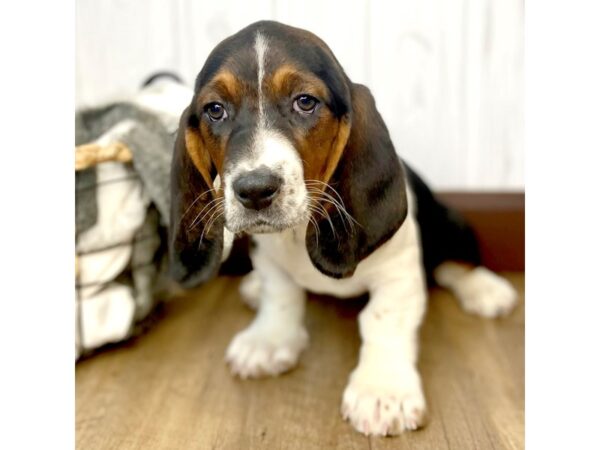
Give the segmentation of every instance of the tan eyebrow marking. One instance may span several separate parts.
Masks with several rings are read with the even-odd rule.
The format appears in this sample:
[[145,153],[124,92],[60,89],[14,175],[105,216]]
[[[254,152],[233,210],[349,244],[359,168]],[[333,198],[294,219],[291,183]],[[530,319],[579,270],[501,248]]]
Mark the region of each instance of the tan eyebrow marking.
[[217,101],[219,98],[215,98],[215,94],[220,97],[237,103],[242,95],[242,86],[236,75],[228,70],[222,70],[215,75],[215,76],[202,90],[198,98],[198,102],[201,106],[211,101]]
[[327,91],[324,84],[319,78],[312,74],[301,70],[289,64],[284,64],[276,70],[272,77],[271,82],[274,92],[290,94],[294,90],[302,90],[307,91],[306,93],[318,96],[324,99],[327,97]]
[[241,87],[237,78],[232,72],[226,71],[222,71],[217,75],[213,81],[215,87],[220,88],[224,90],[228,93],[230,97],[238,97],[240,92]]
[[193,163],[196,168],[201,174],[205,181],[211,189],[213,188],[212,184],[212,180],[208,169],[211,163],[209,154],[205,151],[202,151],[203,146],[201,137],[198,132],[192,130],[188,127],[185,131],[185,148]]

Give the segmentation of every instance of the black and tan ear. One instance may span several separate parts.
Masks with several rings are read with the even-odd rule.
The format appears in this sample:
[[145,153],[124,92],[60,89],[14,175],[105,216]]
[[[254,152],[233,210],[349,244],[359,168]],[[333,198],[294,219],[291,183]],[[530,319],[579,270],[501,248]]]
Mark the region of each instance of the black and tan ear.
[[[314,265],[323,273],[335,278],[343,278],[353,275],[359,262],[368,256],[391,237],[403,223],[407,215],[407,199],[404,170],[396,153],[384,122],[376,108],[374,98],[367,87],[353,83],[351,91],[352,101],[352,122],[350,134],[337,166],[328,184],[334,188],[341,198],[347,211],[356,222],[352,222],[336,209],[328,205],[331,223],[326,218],[313,216],[317,223],[318,227],[308,226],[306,237],[306,243],[309,255]],[[334,197],[338,195],[328,188],[327,192]]]
[[213,186],[213,175],[215,171],[208,152],[202,146],[198,118],[192,113],[192,108],[188,107],[182,114],[176,139],[171,168],[171,208],[169,230],[169,255],[171,276],[184,287],[193,287],[213,277],[218,272],[223,248],[223,224],[221,220],[217,220],[208,227],[211,217],[215,217],[211,209],[216,203],[216,193]]

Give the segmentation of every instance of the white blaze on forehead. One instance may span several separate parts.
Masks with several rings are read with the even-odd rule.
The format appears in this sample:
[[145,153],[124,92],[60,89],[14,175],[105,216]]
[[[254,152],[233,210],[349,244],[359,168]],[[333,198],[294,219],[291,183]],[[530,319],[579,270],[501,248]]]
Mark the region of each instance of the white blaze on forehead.
[[[255,220],[257,215],[270,222],[274,229],[285,227],[294,226],[305,219],[307,194],[304,182],[302,161],[292,142],[280,132],[269,126],[266,116],[263,92],[262,88],[269,48],[268,40],[258,31],[255,36],[254,47],[257,64],[257,82],[258,116],[248,151],[244,152],[235,162],[226,168],[223,179],[225,203],[225,211],[226,227],[233,232],[255,229],[256,225]],[[233,188],[233,184],[237,177],[262,167],[266,167],[274,174],[281,178],[282,182],[279,195],[270,207],[257,212],[248,211],[236,198]]]
[[258,104],[259,115],[255,132],[254,131],[253,146],[246,167],[251,170],[261,166],[265,166],[277,172],[283,170],[279,167],[289,164],[301,166],[299,157],[290,141],[279,133],[269,128],[266,118],[263,93],[262,88],[264,78],[266,61],[269,46],[267,38],[258,31],[255,36],[255,41],[254,46],[257,62]]
[[266,38],[259,32],[257,31],[254,44],[257,60],[257,76],[258,84],[259,118],[259,127],[265,127],[265,118],[263,102],[262,87],[262,83],[264,76],[265,58],[268,48],[268,43]]

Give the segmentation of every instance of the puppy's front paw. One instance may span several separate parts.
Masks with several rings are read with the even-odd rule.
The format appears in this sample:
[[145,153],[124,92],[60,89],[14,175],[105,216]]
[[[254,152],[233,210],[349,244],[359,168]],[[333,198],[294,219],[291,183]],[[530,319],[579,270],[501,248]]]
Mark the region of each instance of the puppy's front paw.
[[490,318],[507,315],[513,310],[516,305],[518,299],[518,295],[515,289],[507,280],[487,269],[483,267],[477,267],[464,276],[455,283],[454,290],[462,305],[464,310],[470,313]]
[[349,420],[356,430],[367,435],[396,435],[407,430],[415,430],[424,424],[426,413],[426,407],[419,376],[415,369],[399,372],[394,372],[367,370],[363,370],[359,367],[353,373],[343,395],[342,412],[344,419]]
[[294,326],[287,328],[280,326],[275,328],[253,324],[245,330],[237,334],[229,345],[226,354],[226,360],[230,366],[232,373],[243,378],[252,378],[264,376],[275,376],[291,369],[297,364],[299,356],[308,343],[308,334],[303,326]]

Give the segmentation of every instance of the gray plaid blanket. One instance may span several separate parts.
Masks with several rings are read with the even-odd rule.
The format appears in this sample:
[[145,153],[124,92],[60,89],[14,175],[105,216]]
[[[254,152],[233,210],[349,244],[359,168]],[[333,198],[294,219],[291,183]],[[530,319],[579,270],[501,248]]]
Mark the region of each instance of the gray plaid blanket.
[[163,240],[169,220],[169,178],[171,154],[179,115],[191,98],[192,91],[171,80],[159,80],[144,89],[130,101],[76,111],[76,145],[95,143],[103,146],[116,142],[126,145],[133,155],[133,163],[105,162],[76,173],[76,244],[78,267],[76,286],[76,356],[80,357],[101,346],[126,339],[135,334],[149,317],[169,287],[165,274],[165,250]]

